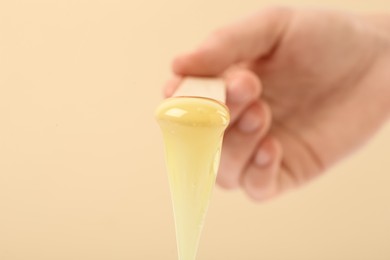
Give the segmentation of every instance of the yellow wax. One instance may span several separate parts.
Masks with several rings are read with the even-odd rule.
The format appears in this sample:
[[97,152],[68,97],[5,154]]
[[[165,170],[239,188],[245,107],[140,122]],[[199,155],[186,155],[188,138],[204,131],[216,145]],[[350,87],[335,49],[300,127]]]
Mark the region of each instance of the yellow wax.
[[215,181],[219,163],[223,134],[229,122],[229,112],[226,106],[210,99],[189,97],[168,98],[159,106],[156,112],[156,118],[162,130],[165,144],[166,161],[168,172],[176,226],[176,236],[179,256],[179,260],[195,260],[198,245],[201,231]]

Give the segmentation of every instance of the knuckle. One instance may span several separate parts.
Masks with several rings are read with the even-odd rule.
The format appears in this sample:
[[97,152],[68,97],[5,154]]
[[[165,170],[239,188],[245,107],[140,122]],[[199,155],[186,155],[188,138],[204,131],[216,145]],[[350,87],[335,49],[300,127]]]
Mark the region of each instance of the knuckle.
[[208,39],[208,42],[215,45],[219,45],[232,47],[236,44],[235,41],[236,36],[235,35],[234,30],[233,30],[228,26],[224,27],[218,28],[212,32]]
[[261,93],[261,84],[260,80],[257,75],[256,75],[252,72],[248,70],[240,70],[233,72],[231,76],[230,77],[238,80],[243,88],[249,93],[251,93],[252,99],[253,100],[257,99]]

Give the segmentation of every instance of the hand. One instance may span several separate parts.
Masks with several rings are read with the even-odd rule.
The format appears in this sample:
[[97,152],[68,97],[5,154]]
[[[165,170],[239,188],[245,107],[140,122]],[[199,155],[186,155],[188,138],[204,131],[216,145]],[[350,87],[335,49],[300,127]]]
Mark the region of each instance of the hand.
[[242,187],[249,196],[257,200],[263,200],[300,185],[314,178],[367,140],[386,120],[390,111],[390,23],[381,16],[379,20],[372,16],[362,16],[336,11],[305,9],[295,9],[278,7],[264,10],[219,30],[213,34],[197,49],[174,60],[173,69],[177,76],[166,85],[166,95],[170,96],[178,85],[181,77],[186,75],[201,76],[221,76],[225,78],[228,86],[227,104],[231,111],[231,123],[225,134],[219,174],[217,180],[222,187],[231,188]]

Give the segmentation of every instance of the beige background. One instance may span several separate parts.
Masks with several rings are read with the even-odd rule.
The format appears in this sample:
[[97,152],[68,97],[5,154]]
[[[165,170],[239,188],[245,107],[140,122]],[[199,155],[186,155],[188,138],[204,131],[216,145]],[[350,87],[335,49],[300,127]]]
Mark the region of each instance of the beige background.
[[[173,221],[159,129],[153,119],[153,111],[161,99],[161,86],[168,76],[170,59],[177,53],[193,46],[216,27],[265,5],[270,1],[175,0],[157,1],[132,0],[128,1],[97,1],[76,0],[16,1],[0,0],[0,260],[23,260],[176,259],[176,252]],[[200,246],[199,260],[217,259],[318,260],[390,260],[390,254],[390,129],[388,125],[366,148],[333,169],[327,176],[300,190],[263,205],[254,204],[239,192],[215,191]],[[316,3],[360,11],[390,9],[389,0],[353,1],[331,0]],[[303,4],[308,1],[290,1],[289,4]]]

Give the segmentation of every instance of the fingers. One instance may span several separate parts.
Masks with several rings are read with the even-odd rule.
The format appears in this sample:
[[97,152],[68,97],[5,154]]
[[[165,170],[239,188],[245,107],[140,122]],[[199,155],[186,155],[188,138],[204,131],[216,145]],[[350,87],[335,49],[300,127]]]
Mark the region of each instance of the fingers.
[[257,201],[262,201],[275,195],[278,190],[278,177],[280,173],[280,166],[282,158],[282,148],[278,140],[268,135],[260,144],[259,147],[257,147],[251,162],[249,163],[242,176],[241,183],[243,188],[250,197]]
[[232,65],[242,61],[249,61],[263,57],[270,53],[278,44],[282,36],[291,15],[291,9],[287,8],[275,7],[264,10],[226,27],[219,30],[203,42],[199,48],[192,52],[183,55],[174,60],[173,65],[173,71],[180,75],[209,76],[214,76],[218,75]]
[[271,119],[271,113],[269,108],[263,101],[258,100],[251,104],[240,116],[236,123],[229,128],[225,134],[221,159],[217,181],[222,187],[231,189],[239,186],[240,182],[240,176],[248,164],[257,145],[269,130]]
[[[262,86],[257,76],[247,69],[230,69],[225,75],[227,87],[227,104],[230,110],[231,116],[231,123],[225,135],[219,171],[217,178],[218,184],[225,188],[236,188],[241,184],[251,198],[257,200],[263,200],[273,195],[276,191],[276,180],[282,155],[281,148],[277,140],[269,136],[264,139],[269,130],[271,122],[271,111],[267,104],[259,99]],[[171,96],[179,85],[182,79],[181,77],[174,77],[166,84],[164,93],[166,97]]]
[[252,103],[258,100],[261,92],[262,88],[259,78],[252,72],[248,70],[242,69],[233,69],[226,73],[225,77],[227,88],[227,98],[226,103],[229,108],[230,112],[230,125],[234,124],[245,109]]

